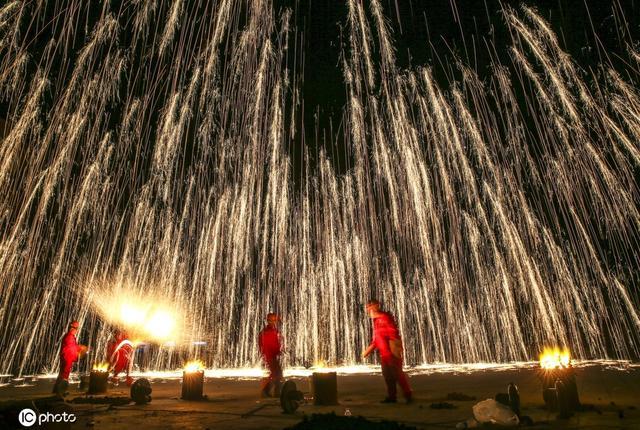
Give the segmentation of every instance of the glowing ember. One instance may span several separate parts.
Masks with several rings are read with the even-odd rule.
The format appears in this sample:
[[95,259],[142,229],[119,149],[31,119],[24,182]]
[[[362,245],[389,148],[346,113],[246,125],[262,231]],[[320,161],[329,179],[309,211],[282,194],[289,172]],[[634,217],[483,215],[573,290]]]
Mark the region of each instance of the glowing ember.
[[557,348],[546,348],[540,356],[540,364],[541,368],[546,369],[550,369],[565,368],[569,366],[571,361],[570,356],[568,349],[562,349],[555,347]]
[[103,362],[101,363],[95,363],[93,366],[92,370],[96,372],[107,372],[109,367],[109,365],[107,362]]
[[156,339],[171,339],[175,337],[176,319],[174,315],[167,310],[157,310],[149,317],[144,326],[147,333]]
[[311,370],[315,373],[327,373],[334,372],[335,368],[328,367],[326,362],[322,360],[321,360],[317,362],[311,367]]
[[200,360],[195,360],[187,362],[184,368],[184,372],[190,373],[204,370],[204,363]]
[[126,302],[121,304],[120,309],[120,318],[123,323],[127,326],[138,326],[143,324],[145,319],[145,313],[143,309],[136,308],[133,304],[127,303]]

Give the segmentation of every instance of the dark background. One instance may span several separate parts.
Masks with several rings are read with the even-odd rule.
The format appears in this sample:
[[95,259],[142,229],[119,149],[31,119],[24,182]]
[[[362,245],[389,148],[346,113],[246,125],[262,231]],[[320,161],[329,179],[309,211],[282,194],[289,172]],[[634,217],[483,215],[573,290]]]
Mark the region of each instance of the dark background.
[[[452,60],[459,57],[482,77],[487,75],[492,56],[505,65],[511,65],[508,50],[511,40],[501,12],[503,4],[516,8],[523,4],[534,7],[551,24],[564,48],[586,72],[594,68],[605,59],[612,62],[619,68],[626,68],[623,58],[626,43],[630,40],[640,41],[640,2],[636,0],[591,0],[500,1],[496,0],[381,0],[395,41],[397,64],[400,69],[431,66],[440,84],[445,87],[459,76]],[[348,55],[347,5],[344,1],[328,0],[275,0],[275,8],[293,8],[297,28],[304,39],[304,71],[303,92],[304,96],[303,117],[307,145],[314,145],[316,135],[332,130],[335,142],[342,142],[341,114],[346,101],[343,71],[341,67],[341,55]],[[348,157],[343,146],[326,145],[326,149],[339,173],[348,169]],[[302,162],[299,145],[294,145],[292,155],[299,170]]]
[[[461,77],[454,61],[460,59],[475,70],[481,78],[489,76],[491,62],[498,62],[508,67],[513,66],[507,50],[512,42],[501,11],[505,3],[517,9],[522,3],[535,7],[554,29],[563,47],[582,70],[586,81],[599,78],[599,64],[610,63],[622,73],[634,73],[630,80],[638,82],[639,71],[626,63],[626,44],[640,42],[640,0],[589,1],[575,0],[516,1],[478,0],[381,0],[394,38],[398,68],[402,70],[430,66],[441,87],[446,88]],[[321,148],[325,150],[337,173],[345,173],[350,167],[350,148],[345,144],[343,115],[347,95],[342,61],[349,53],[346,2],[341,0],[273,0],[276,17],[286,8],[292,9],[291,42],[299,48],[290,50],[285,63],[299,81],[302,96],[296,119],[298,131],[287,145],[293,171],[294,183],[310,177]],[[175,63],[168,66],[142,50],[130,53],[142,75],[128,81],[124,78],[120,93],[121,100],[153,92],[154,106],[148,113],[138,153],[128,155],[132,160],[139,156],[143,158],[142,167],[133,174],[131,183],[122,184],[122,205],[148,178],[148,165],[161,110],[173,88],[187,86],[190,76],[171,71],[191,69],[176,63],[192,61],[187,56],[175,57]],[[42,111],[43,118],[53,110],[53,104],[67,84],[76,59],[106,7],[115,12],[124,10],[120,36],[116,43],[124,50],[130,49],[132,35],[127,17],[127,2],[115,0],[110,2],[86,1],[77,15],[78,24],[66,43],[66,52],[52,56],[47,75],[51,83]],[[60,14],[66,3],[49,0],[46,17],[22,20],[19,27],[31,58],[24,73],[33,75],[53,34],[61,38],[62,27],[58,24],[67,17]],[[211,14],[198,13],[212,8],[207,2],[188,1],[189,16],[201,17],[182,30],[187,34],[206,25]],[[7,130],[3,118],[11,122],[12,112],[19,104],[4,93],[0,97],[0,134]],[[122,118],[122,103],[114,103],[106,120],[115,131]],[[184,150],[183,171],[190,165],[194,142],[187,139]],[[166,15],[161,14],[152,24],[151,33],[161,33]],[[201,31],[202,41],[196,35],[185,50],[202,47],[207,42]],[[638,267],[629,267],[623,271],[637,280]],[[149,76],[154,76],[159,85],[152,92],[148,86]],[[630,261],[638,261],[638,249],[628,249]],[[638,296],[637,282],[625,282],[635,288],[635,301]],[[241,13],[235,29],[243,29]],[[231,31],[226,38],[233,40],[239,33]],[[608,249],[607,238],[602,237],[601,247]],[[308,151],[310,163],[304,163],[305,147]],[[0,224],[0,233],[4,234],[8,226]],[[515,93],[524,104],[522,90]],[[45,267],[50,258],[43,258],[42,263]],[[25,6],[33,8],[34,0]],[[178,196],[175,205],[181,206]]]

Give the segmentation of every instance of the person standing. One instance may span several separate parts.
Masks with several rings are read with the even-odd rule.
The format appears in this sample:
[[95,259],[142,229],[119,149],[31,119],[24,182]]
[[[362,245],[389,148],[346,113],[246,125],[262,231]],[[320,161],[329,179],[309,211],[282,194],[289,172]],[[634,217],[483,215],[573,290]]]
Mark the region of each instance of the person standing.
[[373,321],[373,338],[368,348],[363,352],[362,357],[366,358],[376,349],[379,354],[383,376],[386,384],[387,392],[387,396],[381,403],[397,403],[397,389],[396,385],[400,385],[405,399],[408,404],[412,402],[412,393],[407,376],[403,370],[403,351],[402,342],[399,331],[393,316],[389,313],[381,310],[379,301],[372,299],[366,305],[366,310],[368,315]]
[[280,320],[279,314],[273,313],[269,313],[266,318],[267,323],[259,335],[259,348],[264,362],[269,372],[269,376],[263,379],[261,385],[261,393],[262,397],[271,397],[271,389],[273,386],[273,397],[279,397],[281,384],[283,375],[280,359],[282,352],[281,336],[278,327]]
[[68,379],[74,362],[75,362],[86,353],[88,347],[78,344],[76,337],[79,327],[79,321],[72,321],[70,324],[67,332],[62,339],[60,351],[60,368],[59,373],[53,388],[53,393],[60,397],[64,397],[64,395],[68,386]]

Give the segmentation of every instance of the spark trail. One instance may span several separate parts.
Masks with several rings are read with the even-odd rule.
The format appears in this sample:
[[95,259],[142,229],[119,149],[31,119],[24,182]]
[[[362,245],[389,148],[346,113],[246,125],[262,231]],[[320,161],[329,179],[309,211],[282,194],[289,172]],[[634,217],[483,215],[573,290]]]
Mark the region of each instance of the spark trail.
[[[445,90],[428,67],[400,70],[396,65],[392,33],[379,0],[347,0],[347,44],[342,65],[347,102],[342,112],[350,170],[340,175],[323,149],[313,162],[297,115],[303,95],[302,70],[288,67],[297,31],[290,10],[276,10],[269,0],[140,1],[105,2],[13,0],[0,8],[0,98],[8,107],[7,130],[0,153],[0,373],[40,372],[54,368],[61,325],[77,318],[95,351],[106,345],[111,323],[123,323],[110,309],[129,290],[132,304],[153,296],[179,314],[178,343],[206,342],[205,363],[215,367],[249,367],[258,362],[256,337],[267,309],[282,313],[290,364],[325,361],[334,365],[356,364],[370,333],[361,305],[374,294],[391,307],[405,335],[407,363],[529,361],[548,345],[568,346],[576,358],[638,358],[640,337],[637,290],[623,268],[637,271],[640,224],[637,171],[640,160],[640,94],[637,89],[640,53],[629,47],[627,74],[601,63],[602,78],[592,84],[560,45],[549,25],[531,9],[502,11],[512,36],[511,64],[493,63],[491,77],[482,80],[463,61],[455,64],[463,78]],[[157,370],[181,365],[176,343],[156,349],[151,360]],[[304,172],[296,177],[288,151],[301,144]],[[33,51],[34,37],[44,31],[53,35],[43,48]],[[525,109],[515,93],[527,93]]]

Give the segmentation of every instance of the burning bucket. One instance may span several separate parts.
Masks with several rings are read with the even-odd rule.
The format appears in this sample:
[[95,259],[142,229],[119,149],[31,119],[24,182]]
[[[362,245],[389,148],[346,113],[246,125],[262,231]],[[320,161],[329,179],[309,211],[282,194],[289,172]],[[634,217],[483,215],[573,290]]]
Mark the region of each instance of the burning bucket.
[[88,394],[101,394],[107,392],[108,376],[109,375],[108,368],[108,363],[101,363],[99,364],[95,364],[89,376],[89,381]]
[[543,398],[548,408],[553,411],[558,411],[562,417],[569,417],[572,413],[580,408],[575,371],[571,365],[570,352],[566,349],[561,350],[558,348],[548,348],[540,355],[540,362],[543,393]]
[[204,366],[202,362],[198,360],[194,361],[188,362],[183,370],[182,391],[181,398],[185,400],[199,400],[203,399],[204,371]]

